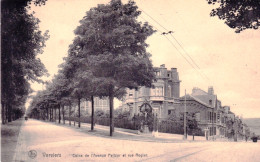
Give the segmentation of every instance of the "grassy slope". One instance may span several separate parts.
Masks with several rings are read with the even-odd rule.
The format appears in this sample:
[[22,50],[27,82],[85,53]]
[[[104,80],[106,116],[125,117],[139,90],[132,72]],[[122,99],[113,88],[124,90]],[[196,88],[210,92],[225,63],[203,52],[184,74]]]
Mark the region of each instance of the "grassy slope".
[[251,131],[256,133],[256,135],[260,135],[260,118],[246,118],[242,120],[250,127]]
[[20,130],[21,126],[23,122],[23,119],[19,119],[17,120],[12,122],[5,125],[1,125],[1,161],[6,162],[12,161],[13,159],[14,154],[17,142],[17,140]]

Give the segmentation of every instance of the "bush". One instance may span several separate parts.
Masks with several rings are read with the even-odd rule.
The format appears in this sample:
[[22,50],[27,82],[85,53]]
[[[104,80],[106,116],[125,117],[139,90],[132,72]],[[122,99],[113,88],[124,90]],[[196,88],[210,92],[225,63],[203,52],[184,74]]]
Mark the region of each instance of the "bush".
[[[127,117],[122,117],[122,116],[114,118],[114,126],[118,128],[121,128],[135,130],[140,130],[142,124],[141,124],[144,119],[143,120],[143,116],[135,115],[131,120]],[[184,133],[183,126],[183,122],[179,121],[176,121],[166,120],[164,121],[158,121],[158,130],[159,132],[177,134],[182,134]],[[109,126],[110,124],[110,118],[102,115],[102,116],[94,118],[94,123],[97,124],[105,126]],[[194,135],[199,136],[204,136],[204,134],[202,130],[198,128],[197,128],[194,130],[188,128],[188,134],[191,135],[194,133]],[[157,124],[156,120],[153,121],[152,119],[148,121],[148,126],[150,131],[153,131],[153,129],[157,130]],[[91,117],[89,116],[83,116],[85,117],[81,117],[81,122],[86,123],[91,123]],[[74,121],[74,118],[78,123],[78,117],[72,117],[71,116],[71,120]],[[65,120],[68,120],[69,118],[65,116]]]

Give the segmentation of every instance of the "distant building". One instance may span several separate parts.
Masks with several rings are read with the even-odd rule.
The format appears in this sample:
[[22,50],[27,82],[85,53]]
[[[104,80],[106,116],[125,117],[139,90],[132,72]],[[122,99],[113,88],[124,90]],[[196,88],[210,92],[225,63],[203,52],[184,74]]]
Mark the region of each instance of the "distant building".
[[223,106],[223,108],[226,114],[228,114],[230,111],[230,106]]
[[153,109],[153,113],[156,114],[160,118],[165,118],[174,110],[176,105],[178,102],[177,101],[180,96],[180,82],[178,73],[176,68],[171,68],[171,70],[167,70],[167,69],[164,64],[159,67],[155,68],[156,78],[157,79],[153,84],[154,88],[141,87],[137,90],[133,89],[127,89],[127,94],[125,95],[122,107],[124,111],[129,111],[132,118],[135,114],[140,114],[140,107],[144,102],[146,100],[149,102]]
[[[106,96],[106,98],[102,98],[102,99],[98,97],[94,97],[94,109],[95,111],[100,110],[105,111],[103,112],[108,112],[109,110],[109,100]],[[81,110],[82,110],[87,114],[91,114],[91,101],[82,100],[81,103]]]

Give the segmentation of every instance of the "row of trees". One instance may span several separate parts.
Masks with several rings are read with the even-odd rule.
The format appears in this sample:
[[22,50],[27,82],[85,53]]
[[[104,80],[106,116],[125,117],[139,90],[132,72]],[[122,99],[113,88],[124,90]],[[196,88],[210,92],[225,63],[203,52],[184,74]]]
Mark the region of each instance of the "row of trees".
[[[69,46],[68,55],[64,60],[64,63],[60,65],[60,69],[58,73],[50,83],[48,83],[45,91],[39,93],[33,100],[30,108],[30,112],[39,112],[43,110],[48,114],[49,111],[53,112],[53,110],[63,108],[66,104],[70,107],[73,102],[78,102],[78,118],[80,119],[80,104],[81,99],[91,100],[92,104],[92,124],[91,128],[93,131],[94,103],[93,96],[102,97],[108,97],[110,110],[110,137],[113,133],[114,103],[113,105],[114,98],[120,98],[125,94],[125,88],[136,89],[140,86],[144,86],[151,87],[153,80],[155,80],[154,70],[150,58],[151,55],[146,51],[147,43],[146,45],[145,40],[156,31],[147,23],[138,22],[137,18],[141,13],[135,3],[130,0],[127,4],[122,4],[121,0],[111,0],[109,4],[103,4],[89,10],[80,22],[80,24],[75,30],[75,37],[72,44]],[[80,128],[80,120],[78,125]]]
[[[38,26],[39,20],[35,18],[33,14],[29,14],[27,10],[33,2],[36,5],[44,5],[47,0],[1,0],[1,13],[2,23],[1,36],[2,40],[1,71],[1,84],[2,124],[20,116],[24,111],[24,104],[31,90],[28,81],[40,81],[38,78],[46,74],[46,70],[40,60],[36,57],[42,50],[48,37],[47,33],[42,34]],[[86,53],[95,59],[102,57],[103,63],[100,64],[106,66],[110,66],[104,62],[118,53],[126,53],[130,53],[129,58],[125,57],[124,59],[130,59],[129,62],[139,60],[135,57],[130,58],[133,53],[142,57],[142,53],[145,53],[144,48],[148,45],[143,41],[154,32],[147,23],[142,26],[136,19],[140,14],[136,7],[132,1],[125,5],[122,5],[121,1],[111,1],[110,6],[106,5],[100,5],[96,8],[91,9],[81,21],[81,25],[75,31],[76,37],[70,51],[71,55],[82,55],[86,56]],[[221,19],[225,20],[225,22],[230,28],[234,28],[237,33],[250,28],[258,29],[259,25],[260,9],[260,2],[257,0],[225,0],[221,1],[213,0],[207,0],[209,4],[219,4],[216,8],[212,10],[210,16],[217,16]],[[115,85],[111,83],[110,92],[115,92]],[[106,77],[107,72],[103,72],[101,76]],[[118,72],[112,70],[109,74]],[[116,95],[111,93],[111,99]],[[127,71],[126,71],[126,74],[133,75]],[[126,37],[121,37],[123,33]],[[95,72],[100,72],[97,68]],[[115,61],[110,63],[114,65]],[[130,87],[137,87],[135,85]],[[92,60],[90,57],[88,60]],[[120,25],[116,28],[114,27]]]
[[48,32],[42,33],[39,29],[39,20],[34,17],[33,13],[29,14],[27,9],[32,2],[36,5],[43,5],[46,0],[2,0],[1,3],[1,18],[2,22],[1,29],[1,39],[2,43],[1,50],[1,94],[1,104],[2,108],[1,112],[2,124],[4,124],[20,117],[24,114],[25,110],[25,103],[29,95],[32,91],[30,87],[29,81],[43,82],[38,78],[48,73],[41,61],[37,57],[37,55],[42,53],[42,50],[45,45],[45,42],[48,38]]

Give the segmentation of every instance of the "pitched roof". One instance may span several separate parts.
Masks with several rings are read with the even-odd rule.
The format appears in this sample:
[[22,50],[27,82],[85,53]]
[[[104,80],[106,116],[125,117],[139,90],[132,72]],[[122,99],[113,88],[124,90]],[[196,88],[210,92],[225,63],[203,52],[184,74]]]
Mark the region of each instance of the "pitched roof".
[[[186,100],[194,100],[201,104],[206,106],[210,108],[212,108],[212,106],[205,102],[201,100],[199,100],[201,99],[196,97],[198,96],[194,96],[187,94],[186,97]],[[185,96],[183,96],[179,99],[182,100],[184,100],[185,98]]]
[[[196,97],[198,99],[211,107],[215,107],[217,99],[216,95],[212,95],[206,94],[208,95],[198,95],[193,97]],[[209,102],[211,99],[212,105],[209,104]]]
[[192,95],[193,96],[203,95],[207,95],[209,94],[205,91],[199,88],[193,88],[191,96]]

